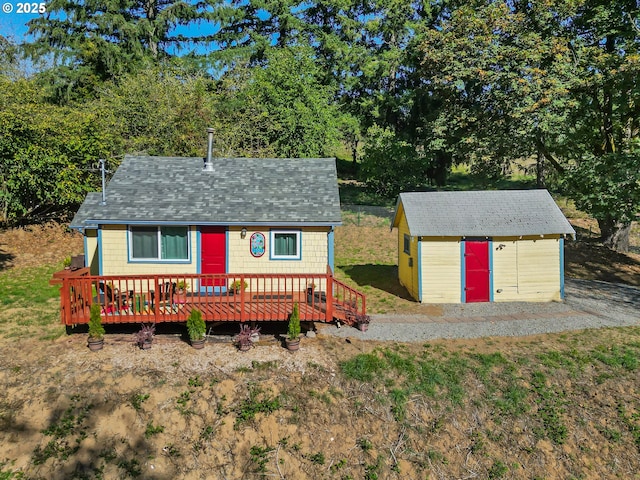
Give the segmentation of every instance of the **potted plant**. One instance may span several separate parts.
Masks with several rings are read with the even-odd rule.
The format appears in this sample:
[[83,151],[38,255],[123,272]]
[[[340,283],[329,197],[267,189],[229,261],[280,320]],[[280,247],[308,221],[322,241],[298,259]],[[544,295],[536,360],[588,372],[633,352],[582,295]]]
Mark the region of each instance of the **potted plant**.
[[97,351],[103,349],[105,330],[101,322],[101,307],[98,303],[91,304],[90,313],[90,318],[88,326],[88,346],[91,351]]
[[236,338],[236,343],[240,351],[245,351],[249,350],[257,339],[261,327],[252,328],[246,324],[241,324],[240,328],[240,332]]
[[181,280],[176,283],[176,289],[177,287],[178,294],[182,295],[185,294],[189,287],[189,285],[186,280]]
[[294,303],[292,312],[289,318],[287,338],[286,336],[285,341],[288,350],[293,351],[299,350],[301,329],[300,324],[299,311],[298,302]]
[[141,324],[141,328],[135,335],[136,344],[142,349],[147,349],[151,348],[155,332],[155,324],[145,324]]
[[245,290],[248,286],[247,282],[239,279],[237,279],[232,282],[230,286],[230,290],[236,294],[240,293],[241,290]]
[[371,319],[369,315],[360,314],[356,314],[356,321],[358,329],[363,332],[366,332]]
[[65,270],[69,270],[71,267],[71,258],[72,257],[68,256],[63,260],[63,266]]
[[191,344],[196,349],[203,349],[206,339],[206,324],[202,318],[201,312],[197,309],[193,309],[190,314],[187,320],[186,325]]

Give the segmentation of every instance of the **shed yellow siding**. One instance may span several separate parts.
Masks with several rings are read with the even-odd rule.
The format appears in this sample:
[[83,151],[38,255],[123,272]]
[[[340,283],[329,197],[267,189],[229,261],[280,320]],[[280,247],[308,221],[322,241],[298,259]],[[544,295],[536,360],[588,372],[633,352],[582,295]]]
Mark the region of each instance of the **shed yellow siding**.
[[[301,239],[302,245],[301,260],[270,260],[270,228],[255,230],[249,230],[245,238],[241,238],[241,228],[231,227],[229,231],[228,242],[228,272],[233,273],[287,274],[292,273],[326,273],[328,262],[328,228],[313,228],[291,229],[301,231]],[[265,235],[265,254],[260,257],[253,257],[250,251],[250,237],[257,230]],[[289,230],[284,227],[279,230]]]
[[404,236],[409,234],[408,225],[402,209],[400,212],[400,219],[398,225],[398,275],[400,284],[404,286],[413,298],[420,301],[419,278],[418,237],[411,237],[409,253],[404,253]]
[[461,298],[461,239],[456,237],[421,237],[421,261],[422,303],[461,303]]
[[125,275],[148,274],[168,274],[197,273],[197,266],[196,261],[198,257],[198,253],[196,247],[197,242],[196,237],[196,231],[194,227],[190,227],[190,235],[191,263],[153,262],[129,263],[128,259],[127,230],[127,226],[123,225],[107,225],[102,227],[101,238],[101,247],[103,275]]
[[556,235],[542,238],[538,236],[524,237],[520,239],[516,237],[493,237],[493,294],[495,302],[520,301],[556,301],[561,300],[561,287],[560,248],[561,244],[560,237]]

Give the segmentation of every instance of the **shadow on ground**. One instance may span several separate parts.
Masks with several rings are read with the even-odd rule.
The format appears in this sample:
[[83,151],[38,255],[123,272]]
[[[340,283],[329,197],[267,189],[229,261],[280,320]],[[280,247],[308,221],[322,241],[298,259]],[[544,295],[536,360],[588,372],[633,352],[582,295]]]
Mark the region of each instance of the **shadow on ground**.
[[369,286],[386,292],[405,300],[414,301],[409,295],[406,289],[399,283],[397,266],[393,265],[383,265],[365,264],[363,265],[341,266],[341,270],[355,282],[359,286]]
[[7,252],[1,248],[0,249],[0,271],[4,270],[8,268],[12,265],[13,260],[15,257],[14,255]]
[[613,283],[622,283],[640,287],[640,261],[633,256],[616,252],[604,246],[596,239],[583,237],[577,241],[566,241],[565,246],[565,264],[566,274],[570,277],[603,281]]

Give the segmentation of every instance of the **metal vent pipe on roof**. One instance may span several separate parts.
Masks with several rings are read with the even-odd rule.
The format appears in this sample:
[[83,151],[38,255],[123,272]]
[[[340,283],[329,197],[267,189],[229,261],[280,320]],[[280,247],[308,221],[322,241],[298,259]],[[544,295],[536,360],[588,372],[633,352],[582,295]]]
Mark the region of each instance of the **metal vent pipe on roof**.
[[207,146],[207,155],[204,166],[203,171],[213,171],[213,163],[212,159],[213,153],[213,145],[214,137],[213,139],[214,129],[212,128],[207,128],[208,139]]

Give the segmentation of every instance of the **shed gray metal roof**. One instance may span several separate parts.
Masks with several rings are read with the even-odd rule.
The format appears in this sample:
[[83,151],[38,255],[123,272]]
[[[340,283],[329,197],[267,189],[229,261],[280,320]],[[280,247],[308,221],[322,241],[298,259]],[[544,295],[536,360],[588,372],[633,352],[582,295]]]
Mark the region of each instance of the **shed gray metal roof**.
[[400,208],[404,209],[408,224],[410,236],[462,236],[475,237],[556,234],[566,234],[575,235],[575,231],[557,205],[547,190],[503,190],[499,191],[408,192],[399,195],[392,226],[398,226]]
[[89,193],[71,223],[71,228],[83,228],[90,225],[109,224],[145,224],[252,225],[337,225],[341,223],[340,207],[335,158],[270,159],[234,158],[213,158],[213,171],[203,171],[204,158],[126,156],[106,188],[106,205],[101,205],[101,193]]

